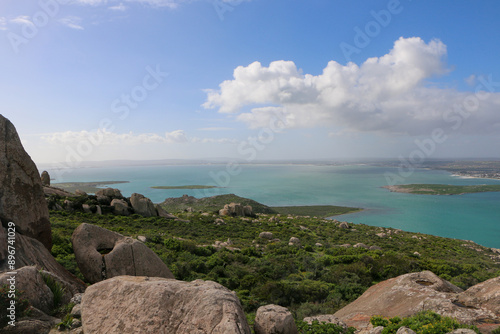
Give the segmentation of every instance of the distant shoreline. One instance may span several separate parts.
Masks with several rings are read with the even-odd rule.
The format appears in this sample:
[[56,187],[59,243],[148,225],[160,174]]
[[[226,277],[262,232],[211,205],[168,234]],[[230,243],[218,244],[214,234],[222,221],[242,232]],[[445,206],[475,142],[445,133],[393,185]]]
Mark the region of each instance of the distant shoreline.
[[409,184],[405,185],[401,185],[387,186],[382,187],[393,192],[414,194],[427,195],[459,195],[472,193],[491,192],[500,192],[500,185],[458,185],[436,184]]

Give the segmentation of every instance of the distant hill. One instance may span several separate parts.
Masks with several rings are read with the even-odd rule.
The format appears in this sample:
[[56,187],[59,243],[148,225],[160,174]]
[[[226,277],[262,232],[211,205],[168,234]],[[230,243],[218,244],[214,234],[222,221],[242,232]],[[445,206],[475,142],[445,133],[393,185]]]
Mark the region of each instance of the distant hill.
[[196,211],[213,212],[217,212],[224,207],[225,204],[233,203],[239,203],[242,205],[248,205],[252,206],[254,213],[273,214],[279,213],[270,207],[250,199],[245,198],[232,194],[224,194],[215,196],[202,198],[198,199],[192,196],[185,195],[177,198],[168,198],[160,204],[165,210],[172,213],[184,211],[188,208],[191,208]]

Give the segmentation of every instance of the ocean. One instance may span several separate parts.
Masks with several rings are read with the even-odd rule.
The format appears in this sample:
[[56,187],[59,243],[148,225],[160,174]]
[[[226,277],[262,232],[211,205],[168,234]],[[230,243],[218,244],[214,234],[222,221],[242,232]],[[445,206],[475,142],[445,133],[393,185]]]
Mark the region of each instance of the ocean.
[[[418,232],[452,238],[471,240],[485,246],[500,248],[500,192],[481,193],[449,196],[419,195],[390,192],[382,187],[388,185],[386,177],[387,173],[398,174],[398,168],[361,165],[341,166],[319,165],[246,165],[236,166],[212,164],[214,165],[172,165],[68,169],[63,172],[47,169],[56,182],[129,181],[129,183],[110,185],[121,190],[124,196],[129,196],[135,192],[143,194],[157,203],[161,202],[166,198],[187,195],[201,197],[232,193],[244,197],[249,198],[270,206],[317,205],[334,205],[360,207],[364,211],[335,217],[340,220],[377,226],[398,228],[407,231]],[[418,183],[433,183],[462,185],[485,184],[500,184],[500,180],[459,178],[446,171],[420,169],[415,170],[399,180],[399,184]],[[169,190],[150,188],[154,186],[179,186],[182,185],[213,185],[221,188]]]

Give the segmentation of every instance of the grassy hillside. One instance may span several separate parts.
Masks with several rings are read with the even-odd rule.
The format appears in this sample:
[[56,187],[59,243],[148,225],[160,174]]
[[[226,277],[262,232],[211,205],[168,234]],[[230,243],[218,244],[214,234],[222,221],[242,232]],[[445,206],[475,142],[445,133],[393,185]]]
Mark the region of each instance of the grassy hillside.
[[[316,314],[332,313],[354,300],[373,284],[409,272],[429,270],[463,288],[500,275],[500,261],[492,250],[471,242],[368,226],[351,224],[351,229],[341,229],[338,222],[321,219],[267,215],[260,215],[256,218],[224,218],[211,214],[177,212],[180,218],[190,222],[169,220],[157,217],[147,218],[136,215],[128,217],[51,211],[51,219],[54,245],[51,251],[57,260],[72,272],[81,276],[76,266],[70,238],[74,229],[83,222],[95,224],[131,237],[147,236],[147,244],[169,267],[177,279],[184,280],[204,279],[218,282],[237,293],[251,322],[257,308],[262,305],[274,303],[288,307],[297,319]],[[359,243],[381,248],[377,249],[354,248],[344,245]],[[259,238],[259,234],[264,231],[273,233],[273,241]],[[219,249],[212,246],[217,241],[227,242],[230,238],[230,246]],[[301,246],[291,246],[287,243],[292,236],[300,239]]]

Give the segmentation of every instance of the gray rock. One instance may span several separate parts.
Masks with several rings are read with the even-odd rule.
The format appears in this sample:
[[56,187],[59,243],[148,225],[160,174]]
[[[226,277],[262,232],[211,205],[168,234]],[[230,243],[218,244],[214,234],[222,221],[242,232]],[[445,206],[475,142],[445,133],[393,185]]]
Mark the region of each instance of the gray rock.
[[250,329],[238,298],[235,293],[214,282],[197,280],[189,282],[153,277],[141,277],[121,276],[106,280],[88,287],[82,301],[82,316],[83,332],[88,333],[137,333],[138,329],[143,333],[172,333],[250,334]]
[[320,315],[309,317],[304,318],[303,321],[307,322],[308,324],[312,324],[313,321],[318,321],[319,323],[323,323],[323,322],[327,323],[331,324],[330,323],[338,325],[344,328],[345,329],[347,329],[347,325],[342,321],[333,315],[327,314],[329,315]]
[[47,204],[45,198],[40,175],[35,164],[31,159],[22,146],[21,141],[13,124],[4,117],[0,115],[0,163],[0,219],[6,227],[7,222],[14,222],[16,226],[16,233],[39,240],[49,251],[52,246],[52,238]]
[[300,239],[296,237],[291,237],[289,241],[289,245],[292,246],[300,246],[301,242],[300,244]]
[[155,206],[157,213],[158,216],[161,217],[169,219],[177,219],[177,217],[169,213],[158,204],[155,205]]
[[76,318],[81,318],[81,304],[79,304],[81,303],[77,304],[72,308],[71,315]]
[[130,198],[130,200],[133,210],[134,208],[135,213],[141,215],[145,217],[150,217],[157,216],[158,214],[156,209],[152,201],[141,194],[135,193],[133,193]]
[[259,234],[259,238],[266,239],[270,240],[273,239],[273,233],[271,232],[262,232]]
[[90,205],[86,204],[82,204],[82,208],[85,213],[92,213]]
[[404,326],[399,328],[396,334],[416,334],[413,330],[407,327]]
[[43,171],[41,175],[41,180],[42,186],[50,186],[50,183],[51,181],[49,173],[47,171]]
[[348,223],[346,222],[342,222],[339,224],[339,228],[344,229],[349,229],[350,227]]
[[293,317],[291,313],[288,309],[281,306],[275,305],[267,305],[260,307],[257,311],[254,326],[255,334],[299,334]]
[[111,205],[113,208],[113,213],[117,215],[127,216],[130,215],[129,207],[128,203],[124,200],[120,199],[114,199],[111,201]]
[[173,274],[157,255],[140,241],[122,235],[97,226],[83,223],[73,232],[72,241],[76,261],[83,275],[89,282],[94,283],[113,277],[123,275],[160,277],[169,278],[174,278]]

